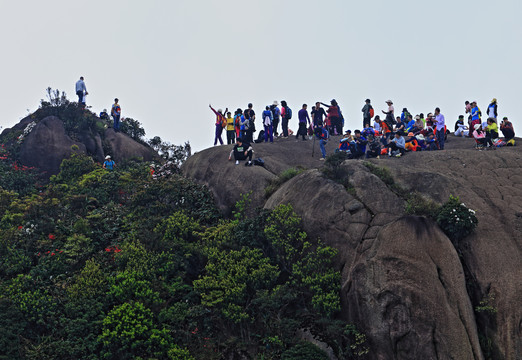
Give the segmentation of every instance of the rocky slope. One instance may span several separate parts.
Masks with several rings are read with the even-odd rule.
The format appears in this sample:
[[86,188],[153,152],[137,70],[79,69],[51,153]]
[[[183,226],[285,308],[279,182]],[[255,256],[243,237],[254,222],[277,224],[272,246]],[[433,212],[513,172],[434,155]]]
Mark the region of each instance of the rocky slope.
[[[405,215],[405,200],[369,170],[361,160],[348,160],[343,163],[349,181],[350,191],[321,174],[318,143],[312,159],[312,141],[280,140],[273,144],[254,144],[255,154],[265,160],[266,168],[237,166],[227,160],[231,146],[214,147],[195,154],[184,165],[183,170],[186,175],[209,186],[223,212],[228,214],[240,195],[251,191],[252,207],[272,208],[280,203],[290,203],[302,218],[307,231],[339,249],[338,263],[342,273],[343,318],[359,326],[369,337],[372,359],[518,359],[522,358],[522,157],[520,147],[499,149],[494,151],[477,151],[473,149],[473,140],[450,137],[445,151],[410,153],[399,159],[393,158],[371,159],[370,163],[388,168],[398,184],[407,191],[416,192],[439,203],[445,202],[450,194],[458,196],[469,207],[476,210],[479,224],[474,233],[455,247],[433,221],[420,217]],[[287,168],[299,166],[308,169],[285,183],[267,199],[263,196],[266,183]],[[497,313],[475,312],[473,308],[489,296],[488,303]],[[336,144],[332,140],[327,149],[331,155]]]
[[[3,142],[19,143],[18,158],[21,164],[38,168],[48,176],[58,173],[62,160],[70,156],[72,152],[71,146],[76,145],[80,152],[88,154],[96,161],[103,162],[106,155],[111,155],[116,163],[133,158],[141,158],[148,161],[158,156],[155,151],[120,132],[116,132],[111,128],[104,129],[100,132],[93,129],[82,129],[73,135],[66,133],[63,120],[56,116],[46,116],[40,119],[28,115],[12,128],[5,129],[0,136]],[[103,123],[99,121],[101,128],[103,128]]]

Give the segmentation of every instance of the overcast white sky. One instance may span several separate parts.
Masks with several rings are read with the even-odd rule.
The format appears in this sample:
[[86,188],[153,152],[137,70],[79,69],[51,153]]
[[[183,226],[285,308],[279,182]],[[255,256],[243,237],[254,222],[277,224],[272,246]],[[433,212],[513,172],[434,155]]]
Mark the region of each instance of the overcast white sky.
[[[119,97],[123,116],[139,120],[145,127],[148,139],[156,135],[177,145],[189,140],[196,151],[213,145],[214,116],[208,108],[209,102],[217,108],[244,108],[251,101],[257,113],[275,100],[286,100],[295,112],[305,103],[338,99],[349,129],[361,126],[363,100],[370,98],[377,114],[385,107],[384,100],[393,99],[397,111],[406,106],[413,114],[432,112],[438,105],[450,125],[462,114],[465,100],[477,100],[484,114],[491,98],[496,97],[499,103],[499,116],[508,116],[514,123],[516,132],[522,133],[520,114],[522,67],[522,0],[447,0],[429,1],[407,0],[321,0],[178,0],[116,1],[104,0],[72,1],[68,0],[28,1],[0,0],[0,32],[2,51],[0,62],[0,124],[3,128],[12,126],[29,112],[36,110],[48,86],[66,91],[70,99],[75,99],[74,84],[83,74],[89,94],[87,101],[97,113],[111,105],[114,98]],[[289,127],[295,129],[297,120],[292,119]]]

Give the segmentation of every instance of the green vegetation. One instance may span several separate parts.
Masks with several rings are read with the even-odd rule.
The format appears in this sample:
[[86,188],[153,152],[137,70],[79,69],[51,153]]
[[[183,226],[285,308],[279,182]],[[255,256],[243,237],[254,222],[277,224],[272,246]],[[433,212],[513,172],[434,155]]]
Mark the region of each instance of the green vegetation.
[[342,166],[344,161],[348,159],[348,154],[345,152],[337,152],[327,157],[325,161],[325,166],[322,170],[324,176],[344,186],[345,188],[350,194],[355,195],[355,191],[353,187],[350,183],[349,178],[350,173],[347,166]]
[[440,211],[440,205],[436,203],[436,202],[417,192],[412,192],[414,193],[409,194],[406,200],[405,210],[407,214],[422,216],[435,220],[436,220],[437,216]]
[[450,199],[444,204],[442,206],[436,218],[438,224],[441,228],[452,241],[456,243],[470,234],[477,225],[478,224],[478,220],[475,215],[475,211],[471,209],[467,208],[465,204],[460,202],[459,198],[450,195]]
[[279,174],[277,178],[273,179],[267,186],[265,189],[265,198],[268,198],[279,189],[280,186],[289,180],[303,172],[306,169],[298,167],[299,168],[290,168],[285,170]]
[[0,359],[217,359],[234,354],[247,354],[254,358],[320,358],[322,352],[310,344],[300,344],[296,331],[307,329],[317,338],[329,345],[340,358],[355,358],[366,351],[365,338],[351,325],[337,319],[340,308],[340,275],[331,264],[338,251],[309,236],[302,229],[301,220],[287,204],[270,211],[260,211],[250,218],[248,194],[239,201],[231,219],[221,218],[206,187],[198,185],[175,172],[152,177],[148,164],[137,162],[123,164],[113,171],[105,171],[88,156],[73,151],[71,157],[62,161],[60,174],[52,177],[47,185],[36,187],[29,182],[18,191],[6,182],[0,192]]

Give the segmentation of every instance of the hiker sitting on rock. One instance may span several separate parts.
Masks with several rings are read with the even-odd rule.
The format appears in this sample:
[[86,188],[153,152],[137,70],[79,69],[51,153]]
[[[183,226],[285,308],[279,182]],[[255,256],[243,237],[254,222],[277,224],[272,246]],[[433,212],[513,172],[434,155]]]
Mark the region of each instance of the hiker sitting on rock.
[[355,134],[354,141],[350,144],[351,158],[355,158],[353,159],[359,158],[365,155],[366,151],[367,140],[361,135],[361,131],[359,130],[355,130],[354,133]]
[[233,149],[230,153],[228,160],[232,160],[232,154],[235,160],[235,164],[238,165],[240,160],[244,160],[249,159],[245,166],[252,166],[252,158],[254,150],[249,143],[243,141],[241,137],[236,140],[236,144]]
[[401,134],[400,132],[396,132],[394,137],[387,146],[388,148],[388,156],[394,156],[399,157],[405,153],[405,140]]

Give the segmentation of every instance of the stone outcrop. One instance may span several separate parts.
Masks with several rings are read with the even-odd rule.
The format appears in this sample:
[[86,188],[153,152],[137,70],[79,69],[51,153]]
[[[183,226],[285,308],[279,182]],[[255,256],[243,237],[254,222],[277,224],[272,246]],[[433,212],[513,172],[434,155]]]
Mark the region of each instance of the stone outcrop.
[[[371,159],[372,164],[388,168],[396,181],[403,188],[442,203],[448,199],[450,194],[458,196],[469,207],[476,210],[479,224],[474,233],[455,247],[434,222],[425,218],[405,215],[405,201],[357,159],[343,162],[351,188],[349,192],[341,185],[324,177],[320,171],[323,163],[318,161],[318,147],[312,159],[312,143],[292,140],[280,140],[276,143],[254,145],[255,155],[264,158],[267,167],[246,168],[226,161],[231,146],[217,147],[200,152],[189,158],[183,168],[185,174],[210,187],[221,209],[227,214],[241,193],[252,191],[253,206],[270,208],[288,202],[302,218],[304,227],[311,236],[320,236],[326,243],[339,249],[338,263],[342,276],[342,316],[348,321],[353,322],[367,334],[370,344],[369,359],[484,359],[478,337],[491,344],[486,350],[492,358],[522,359],[522,155],[519,148],[504,148],[493,151],[475,151],[472,139],[449,138],[445,151],[412,153],[400,158]],[[297,166],[308,169],[285,183],[268,199],[264,199],[264,188],[269,180],[288,168]],[[489,304],[498,313],[492,314],[474,312],[474,307],[489,295],[493,295]],[[331,153],[336,144],[331,142],[327,151]]]
[[22,164],[29,166],[36,167],[50,175],[58,173],[62,160],[70,156],[72,151],[71,146],[76,145],[79,147],[79,151],[85,153],[86,149],[84,144],[77,141],[73,141],[70,137],[66,135],[62,121],[58,118],[54,116],[49,116],[37,123],[30,133],[26,136],[21,145],[20,150],[20,160]]
[[[76,145],[79,152],[91,155],[96,162],[103,162],[106,155],[104,149],[109,152],[113,159],[117,162],[138,158],[148,161],[159,157],[153,149],[138,142],[121,132],[117,133],[112,129],[106,129],[102,137],[96,131],[86,130],[77,133],[74,139],[66,133],[62,120],[55,116],[48,116],[30,125],[35,120],[30,117],[26,117],[13,127],[2,132],[2,138],[6,138],[11,134],[26,132],[20,145],[20,162],[24,165],[37,168],[48,176],[58,173],[63,159],[68,157],[72,154],[71,146]],[[25,131],[30,127],[30,131]]]

